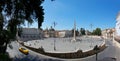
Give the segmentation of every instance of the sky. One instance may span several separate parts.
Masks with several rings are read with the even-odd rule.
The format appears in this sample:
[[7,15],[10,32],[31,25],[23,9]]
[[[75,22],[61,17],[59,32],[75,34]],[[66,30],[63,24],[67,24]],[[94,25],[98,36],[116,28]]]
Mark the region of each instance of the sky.
[[[56,30],[71,30],[73,28],[74,22],[75,20],[76,22],[76,27],[77,29],[84,28],[87,30],[92,30],[98,27],[102,29],[110,28],[114,28],[115,26],[116,21],[116,17],[118,13],[120,10],[120,0],[56,0],[52,2],[49,0],[44,0],[46,1],[42,4],[43,6],[45,15],[44,16],[44,22],[42,24],[41,28],[46,29],[46,28],[50,28],[50,26],[53,26],[53,22],[56,22],[57,23],[55,27]],[[37,23],[35,23],[31,25],[33,26],[31,27],[36,27],[37,29]],[[93,25],[91,29],[90,24],[92,24]]]

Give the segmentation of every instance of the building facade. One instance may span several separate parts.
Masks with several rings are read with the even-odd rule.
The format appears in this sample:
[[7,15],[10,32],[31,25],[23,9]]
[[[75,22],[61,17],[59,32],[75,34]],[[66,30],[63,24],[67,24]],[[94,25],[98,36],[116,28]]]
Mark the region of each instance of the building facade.
[[119,12],[116,19],[116,28],[115,26],[116,31],[116,35],[120,36],[120,12]]
[[117,16],[116,20],[115,33],[115,39],[119,41],[120,41],[120,11]]
[[23,41],[32,40],[39,39],[43,38],[43,32],[41,30],[34,28],[22,28],[22,31],[20,39]]
[[69,37],[73,36],[72,33],[72,31],[68,30],[58,30],[54,31],[48,30],[44,30],[44,36],[45,38],[52,37],[57,37],[55,38],[64,37]]
[[68,30],[61,30],[63,31],[58,31],[58,37],[72,37],[73,35],[72,36],[72,31]]
[[110,28],[108,29],[102,30],[102,36],[109,37],[109,38],[113,37],[113,33],[115,29],[116,28]]

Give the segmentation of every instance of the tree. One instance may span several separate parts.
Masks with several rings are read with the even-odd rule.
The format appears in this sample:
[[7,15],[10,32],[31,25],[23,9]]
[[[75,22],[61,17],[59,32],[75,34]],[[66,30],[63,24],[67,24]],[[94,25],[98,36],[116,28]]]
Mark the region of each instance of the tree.
[[93,30],[92,34],[95,35],[101,36],[99,35],[101,35],[101,29],[99,28],[95,28],[97,29]]
[[[79,34],[78,28],[76,31],[75,29],[75,35],[78,36]],[[71,30],[72,34],[73,36],[74,34],[74,29]]]
[[76,36],[79,36],[79,32],[77,28],[76,32]]
[[73,37],[74,33],[74,29],[71,29],[72,35]]
[[55,31],[55,29],[51,26],[49,30],[50,31]]
[[5,15],[7,15],[3,17],[10,17],[12,21],[13,20],[18,20],[15,22],[21,22],[23,19],[23,23],[25,19],[27,21],[30,23],[34,22],[33,21],[33,18],[37,20],[38,22],[38,28],[40,28],[42,21],[43,23],[43,17],[44,19],[43,15],[44,15],[43,9],[44,11],[43,6],[40,5],[42,4],[44,0],[0,0],[0,10],[1,14],[3,12],[5,12]]
[[82,35],[85,35],[85,29],[84,28],[80,28],[80,31]]
[[[44,12],[43,12],[44,10],[42,5],[41,4],[45,1],[43,0],[0,0],[0,53],[5,53],[7,45],[9,42],[16,39],[16,36],[17,30],[18,32],[19,36],[21,31],[19,31],[18,30],[20,27],[21,29],[21,24],[24,24],[25,20],[26,21],[31,24],[35,21],[39,22],[38,23],[38,27],[39,29],[44,19]],[[53,1],[55,0],[51,0]]]

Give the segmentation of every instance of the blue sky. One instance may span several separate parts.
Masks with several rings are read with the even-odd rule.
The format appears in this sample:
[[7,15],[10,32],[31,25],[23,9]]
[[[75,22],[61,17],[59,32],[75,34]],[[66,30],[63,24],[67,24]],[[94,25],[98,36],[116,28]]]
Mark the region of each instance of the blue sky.
[[[95,29],[97,27],[104,29],[107,28],[111,28],[115,27],[116,20],[116,16],[117,14],[120,10],[120,0],[56,0],[53,2],[52,2],[49,0],[45,0],[45,2],[43,4],[45,15],[44,14],[45,19],[44,17],[44,22],[42,24],[42,28],[45,29],[47,27],[53,26],[53,24],[54,20],[57,24],[55,28],[55,29],[60,30],[64,30],[69,29],[70,31],[73,27],[73,23],[75,19],[77,27],[79,30],[81,27],[87,29],[87,30],[90,29],[91,31],[90,24],[93,24],[93,29]],[[37,27],[37,24],[35,23],[31,26],[33,27]]]

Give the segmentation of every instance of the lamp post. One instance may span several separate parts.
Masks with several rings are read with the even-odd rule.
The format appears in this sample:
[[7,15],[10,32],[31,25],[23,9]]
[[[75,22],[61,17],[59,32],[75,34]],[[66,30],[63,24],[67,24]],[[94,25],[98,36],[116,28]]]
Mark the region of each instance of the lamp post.
[[93,50],[95,51],[96,57],[96,61],[98,60],[98,56],[97,58],[98,54],[99,49],[100,50],[98,46],[99,45],[96,45]]
[[74,20],[74,36],[73,40],[76,41],[76,22]]
[[113,35],[113,42],[114,40],[115,32],[114,34],[115,30],[116,29],[112,29]]
[[88,30],[85,31],[86,37],[88,37]]
[[[93,24],[90,24],[91,29],[91,33],[92,31]],[[92,39],[92,33],[91,35],[91,41]],[[92,47],[92,41],[90,46]]]
[[[56,51],[55,42],[57,41],[54,39],[54,51]],[[55,31],[55,30],[55,27],[57,23],[55,22],[53,22],[54,30]],[[56,31],[55,33],[54,31],[54,36],[55,37],[56,37]]]
[[106,40],[107,38],[108,34],[107,30],[108,31],[106,28]]

